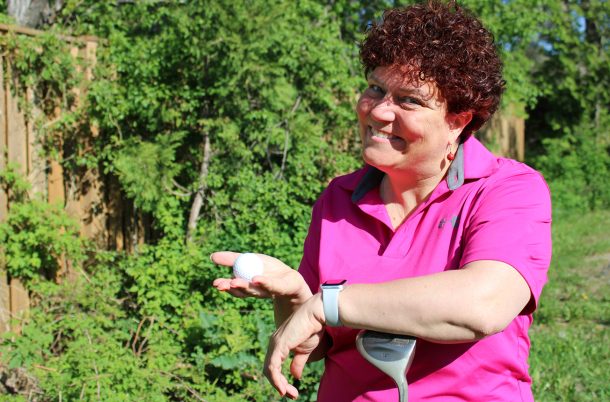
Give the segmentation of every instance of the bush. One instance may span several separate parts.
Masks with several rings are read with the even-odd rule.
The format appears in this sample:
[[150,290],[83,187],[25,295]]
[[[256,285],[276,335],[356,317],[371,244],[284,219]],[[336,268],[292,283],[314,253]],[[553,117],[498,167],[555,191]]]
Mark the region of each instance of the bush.
[[581,124],[565,136],[558,138],[548,138],[543,140],[545,153],[533,159],[533,165],[543,173],[550,185],[554,211],[560,213],[567,211],[581,211],[606,208],[610,207],[610,189],[607,184],[610,176],[610,145],[601,138],[598,131],[589,124]]

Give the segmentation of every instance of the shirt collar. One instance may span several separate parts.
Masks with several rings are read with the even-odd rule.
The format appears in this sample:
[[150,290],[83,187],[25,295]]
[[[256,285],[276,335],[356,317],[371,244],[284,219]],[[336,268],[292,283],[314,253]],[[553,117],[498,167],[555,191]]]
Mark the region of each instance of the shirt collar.
[[498,169],[499,165],[498,157],[493,154],[479,141],[472,135],[463,143],[464,161],[463,160],[464,177],[466,179],[476,179],[488,177]]
[[[447,187],[451,190],[455,190],[462,186],[465,180],[472,180],[487,177],[493,173],[498,167],[498,159],[479,142],[475,137],[471,135],[464,142],[459,145],[456,156],[447,173],[446,179]],[[376,168],[368,165],[362,171],[362,173],[357,175],[351,180],[344,182],[342,186],[348,190],[353,191],[351,199],[355,203],[362,199],[364,195],[374,188],[378,187],[385,174]]]

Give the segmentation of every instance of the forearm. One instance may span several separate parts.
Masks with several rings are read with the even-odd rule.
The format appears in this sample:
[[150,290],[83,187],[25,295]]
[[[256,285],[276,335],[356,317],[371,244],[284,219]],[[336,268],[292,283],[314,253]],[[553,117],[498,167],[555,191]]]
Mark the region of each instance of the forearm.
[[486,266],[484,262],[477,262],[473,268],[449,271],[427,276],[399,280],[377,284],[357,284],[348,286],[341,292],[339,300],[340,319],[345,326],[393,333],[408,334],[436,342],[444,343],[473,341],[502,330],[523,308],[529,299],[529,288],[517,271],[508,266]]

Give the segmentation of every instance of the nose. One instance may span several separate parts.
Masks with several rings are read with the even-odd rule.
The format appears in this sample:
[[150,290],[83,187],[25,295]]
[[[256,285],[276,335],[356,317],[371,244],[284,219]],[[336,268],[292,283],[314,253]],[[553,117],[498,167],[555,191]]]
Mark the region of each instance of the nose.
[[370,112],[370,117],[379,122],[392,122],[395,118],[395,114],[392,107],[392,102],[383,100],[385,101],[380,102],[373,107]]

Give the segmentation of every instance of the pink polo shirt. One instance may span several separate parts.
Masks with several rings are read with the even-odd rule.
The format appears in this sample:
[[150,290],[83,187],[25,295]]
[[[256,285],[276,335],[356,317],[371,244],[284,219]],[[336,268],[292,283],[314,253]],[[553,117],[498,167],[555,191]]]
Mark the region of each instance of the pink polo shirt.
[[[532,292],[532,303],[501,332],[476,342],[448,345],[418,340],[413,363],[407,375],[409,386],[409,401],[533,401],[527,362],[530,344],[528,331],[536,305],[546,278],[551,256],[551,211],[549,190],[540,174],[522,163],[493,156],[472,135],[461,147],[448,175],[451,180],[443,180],[424,203],[397,229],[393,230],[377,187],[383,174],[372,167],[366,167],[351,174],[334,179],[315,204],[310,228],[304,247],[304,255],[299,270],[314,293],[318,292],[319,285],[329,279],[347,279],[349,283],[375,283],[457,269],[475,260],[499,260],[511,265],[524,277]],[[318,402],[366,401],[397,402],[397,390],[392,380],[361,357],[355,347],[356,330],[345,327],[327,328],[333,344],[325,359],[325,371],[318,391]]]

